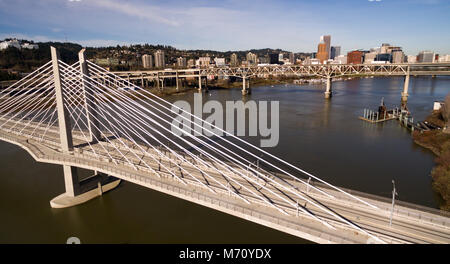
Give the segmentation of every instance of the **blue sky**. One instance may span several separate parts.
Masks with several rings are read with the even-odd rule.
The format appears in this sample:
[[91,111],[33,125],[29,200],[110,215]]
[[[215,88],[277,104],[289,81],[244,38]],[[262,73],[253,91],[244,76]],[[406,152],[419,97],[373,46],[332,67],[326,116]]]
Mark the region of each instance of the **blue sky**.
[[127,0],[0,0],[0,39],[12,36],[40,41],[52,40],[77,42],[85,46],[98,46],[139,43],[162,44],[171,45],[181,49],[245,50],[253,48],[277,48],[297,52],[303,51],[308,52],[316,50],[320,35],[328,34],[332,36],[332,45],[340,45],[344,51],[361,48],[366,49],[378,46],[385,42],[401,46],[407,54],[416,54],[421,50],[432,50],[441,54],[450,54],[450,0],[312,0],[308,1],[296,0],[287,1],[227,0],[216,1],[196,0],[185,1],[173,0],[157,1]]

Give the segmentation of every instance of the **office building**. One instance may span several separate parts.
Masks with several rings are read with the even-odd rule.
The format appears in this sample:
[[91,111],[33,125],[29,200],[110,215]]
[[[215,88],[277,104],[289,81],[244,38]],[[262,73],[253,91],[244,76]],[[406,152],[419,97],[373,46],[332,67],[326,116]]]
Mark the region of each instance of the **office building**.
[[417,59],[419,63],[431,63],[435,62],[435,53],[431,51],[421,51],[418,56],[418,59]]
[[269,54],[269,63],[272,64],[279,64],[279,54],[272,53],[274,54]]
[[324,61],[328,60],[328,55],[326,43],[322,42],[318,44],[318,51],[316,57],[320,62],[320,63],[324,63]]
[[329,35],[325,35],[320,37],[320,43],[325,43],[326,47],[327,57],[328,55],[327,60],[330,59],[331,51],[331,36]]
[[347,53],[347,64],[361,64],[363,61],[363,51],[359,50],[355,50]]
[[393,50],[392,53],[392,63],[393,63],[397,64],[404,63],[404,54],[402,50],[400,50],[396,49],[398,50]]
[[295,64],[295,57],[294,53],[290,53],[289,56],[289,61],[291,64]]
[[332,46],[331,49],[330,59],[334,59],[332,60],[336,59],[334,58],[340,55],[341,51],[341,47],[339,46]]

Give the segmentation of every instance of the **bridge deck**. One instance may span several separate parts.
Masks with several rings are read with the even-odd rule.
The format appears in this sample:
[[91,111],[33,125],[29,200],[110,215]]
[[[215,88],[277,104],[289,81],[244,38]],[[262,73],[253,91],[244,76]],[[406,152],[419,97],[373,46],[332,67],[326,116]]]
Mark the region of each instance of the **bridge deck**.
[[[215,164],[217,170],[201,166],[187,156],[187,161],[178,161],[183,169],[179,168],[163,155],[158,154],[158,148],[148,150],[148,146],[141,145],[145,152],[139,158],[127,151],[127,141],[122,138],[111,138],[112,145],[105,142],[93,143],[89,146],[81,132],[73,131],[75,149],[73,153],[65,154],[59,150],[59,131],[57,126],[49,128],[43,142],[40,138],[46,128],[33,123],[29,124],[10,122],[4,124],[0,132],[1,139],[20,146],[26,150],[39,162],[74,166],[97,171],[187,200],[291,234],[319,243],[359,243],[376,242],[368,235],[321,211],[318,207],[312,206],[304,200],[298,199],[299,204],[304,206],[321,219],[326,219],[336,230],[330,229],[301,211],[297,217],[297,209],[279,197],[292,197],[275,183],[260,178],[257,182],[236,175],[240,173],[249,173],[243,169],[236,167],[234,172],[224,172],[220,164]],[[377,210],[357,202],[334,190],[326,190],[335,198],[330,198],[314,190],[306,191],[304,184],[285,178],[286,183],[296,188],[309,198],[327,207],[388,243],[450,243],[450,218],[436,213],[400,206],[395,207],[392,226],[388,226],[391,204],[380,199],[361,198],[380,208]],[[259,184],[264,184],[270,191],[260,188],[257,194],[248,191]],[[233,186],[239,195],[231,194],[222,185]],[[269,203],[277,205],[290,215],[283,215]],[[270,202],[264,204],[256,195],[264,196]],[[128,160],[122,160],[120,152],[124,153]],[[144,166],[143,161],[158,173]],[[34,130],[33,136],[20,136],[26,134],[31,135]],[[249,205],[244,199],[250,201]],[[191,183],[187,185],[182,182]]]

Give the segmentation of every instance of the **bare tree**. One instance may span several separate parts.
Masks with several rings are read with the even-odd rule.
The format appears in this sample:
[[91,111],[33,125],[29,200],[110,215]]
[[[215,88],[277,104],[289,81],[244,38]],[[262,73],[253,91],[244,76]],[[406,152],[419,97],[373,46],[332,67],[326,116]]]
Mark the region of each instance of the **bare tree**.
[[449,126],[450,124],[450,94],[448,94],[445,99],[444,102],[444,106],[442,108],[441,114],[446,124],[446,126]]

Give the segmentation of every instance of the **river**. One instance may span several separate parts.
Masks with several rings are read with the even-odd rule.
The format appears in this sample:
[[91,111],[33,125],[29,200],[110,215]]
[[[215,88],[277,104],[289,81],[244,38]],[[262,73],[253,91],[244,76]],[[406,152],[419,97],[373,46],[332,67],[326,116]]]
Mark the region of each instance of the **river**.
[[[378,77],[333,82],[333,96],[331,100],[324,100],[324,85],[282,85],[253,87],[247,100],[276,100],[280,102],[280,140],[277,146],[266,150],[336,185],[390,198],[392,187],[391,180],[395,180],[400,200],[436,208],[439,204],[439,197],[432,191],[430,172],[435,163],[433,153],[414,144],[408,131],[395,121],[378,124],[369,124],[358,119],[364,108],[376,109],[383,97],[388,108],[399,105],[403,82],[401,77]],[[78,237],[82,243],[309,243],[307,241],[200,206],[127,182],[122,182],[118,188],[88,203],[68,209],[50,209],[49,201],[64,191],[64,185],[61,166],[38,163],[24,150],[8,143],[0,142],[0,243],[64,243],[70,236]],[[416,120],[422,120],[432,111],[433,101],[442,100],[450,90],[450,77],[416,77],[411,79],[408,107]],[[211,90],[203,95],[203,100],[242,100],[240,89],[219,90]],[[168,101],[185,100],[192,102],[194,91],[167,97]],[[83,171],[84,176],[90,172]]]

